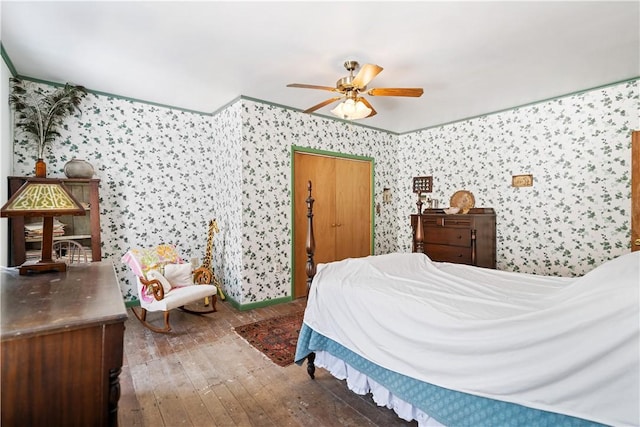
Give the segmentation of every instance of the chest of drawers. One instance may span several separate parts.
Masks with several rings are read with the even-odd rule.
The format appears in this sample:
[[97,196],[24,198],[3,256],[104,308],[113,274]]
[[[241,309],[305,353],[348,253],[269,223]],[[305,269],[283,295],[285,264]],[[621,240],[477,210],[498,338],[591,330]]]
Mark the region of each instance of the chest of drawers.
[[124,324],[127,314],[113,264],[107,261],[70,265],[66,272],[21,275],[9,269],[0,270],[0,304],[0,383],[2,390],[0,397],[0,425],[5,426],[90,426],[100,427],[117,426],[120,391],[119,376],[123,361]]
[[418,221],[418,215],[411,215],[411,220],[413,241],[412,250],[417,253],[422,245],[422,251],[434,261],[458,263],[490,268],[496,268],[496,220],[495,211],[491,208],[473,208],[466,214],[447,215],[442,209],[426,209],[420,216],[423,227],[423,242],[416,241],[416,229]]

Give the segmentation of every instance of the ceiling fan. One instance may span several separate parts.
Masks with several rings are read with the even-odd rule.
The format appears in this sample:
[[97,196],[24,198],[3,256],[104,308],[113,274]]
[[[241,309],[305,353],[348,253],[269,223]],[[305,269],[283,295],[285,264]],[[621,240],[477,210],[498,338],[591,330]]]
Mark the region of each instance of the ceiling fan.
[[339,100],[345,100],[330,112],[341,118],[352,120],[373,116],[377,113],[368,100],[360,95],[366,94],[372,96],[391,96],[420,97],[423,93],[423,88],[375,88],[367,90],[367,86],[384,68],[373,64],[364,64],[354,77],[354,72],[360,64],[356,61],[346,61],[343,66],[349,71],[349,75],[338,80],[335,87],[293,83],[286,86],[289,87],[317,89],[340,93],[341,95],[326,100],[303,111],[305,113],[310,113]]

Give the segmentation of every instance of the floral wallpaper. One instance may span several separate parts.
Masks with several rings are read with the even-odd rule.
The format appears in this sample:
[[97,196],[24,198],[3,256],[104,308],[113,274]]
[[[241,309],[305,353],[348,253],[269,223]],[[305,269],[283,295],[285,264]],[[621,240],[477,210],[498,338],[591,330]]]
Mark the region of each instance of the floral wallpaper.
[[[410,251],[409,215],[416,209],[410,183],[413,176],[434,175],[434,196],[445,206],[454,190],[467,189],[475,194],[476,206],[493,207],[497,212],[498,265],[499,269],[546,274],[571,275],[584,273],[605,260],[629,250],[630,180],[630,130],[639,127],[638,80],[563,98],[409,134],[397,135],[360,125],[315,116],[241,97],[213,115],[182,111],[103,95],[89,94],[82,105],[82,115],[70,120],[47,158],[49,176],[63,176],[63,165],[74,156],[90,161],[96,169],[96,177],[101,178],[101,214],[103,257],[114,262],[126,301],[137,299],[131,274],[119,259],[129,248],[173,243],[185,259],[204,258],[209,220],[216,218],[220,229],[214,241],[213,267],[231,301],[242,308],[291,296],[291,211],[291,156],[293,146],[374,158],[374,203],[382,207],[375,217],[374,252]],[[34,151],[18,133],[14,146],[14,175],[33,175]],[[534,187],[511,188],[511,175],[532,173],[534,177]],[[391,188],[392,202],[382,203],[382,188]]]
[[[174,244],[187,261],[192,257],[204,258],[208,222],[212,214],[212,201],[216,184],[210,177],[215,174],[215,155],[210,116],[191,113],[88,93],[81,106],[82,114],[68,121],[46,158],[48,177],[64,177],[63,167],[73,157],[84,159],[92,163],[96,171],[95,177],[100,178],[100,203],[103,258],[114,262],[125,300],[138,299],[132,273],[119,260],[129,248],[154,246],[163,243]],[[14,147],[14,174],[32,176],[36,152],[21,134],[17,132]]]
[[[243,175],[242,197],[243,213],[243,303],[249,303],[290,296],[292,287],[292,229],[291,152],[293,146],[374,158],[375,192],[375,203],[382,202],[381,188],[394,185],[395,136],[386,132],[297,112],[263,103],[242,99],[243,117],[242,127],[243,151],[242,155]],[[386,209],[376,219],[375,254],[396,250],[395,235],[390,235],[395,210],[392,206]]]
[[[307,115],[249,100],[239,99],[214,115],[186,112],[103,95],[89,94],[83,101],[81,114],[69,120],[46,158],[49,177],[63,177],[64,164],[74,156],[93,163],[100,185],[103,258],[114,262],[126,302],[137,299],[134,277],[120,259],[129,248],[152,246],[162,243],[174,244],[185,259],[198,258],[202,262],[205,255],[209,220],[216,218],[220,231],[214,239],[213,266],[227,296],[239,306],[291,296],[291,146],[296,145],[342,153],[376,157],[376,186],[393,186],[392,155],[385,147],[394,145],[395,137],[388,133]],[[14,175],[33,175],[34,151],[23,135],[17,134],[14,146]],[[393,209],[387,209],[376,230],[376,251],[395,250],[395,236],[390,236],[383,224],[394,220]],[[33,90],[52,90],[46,85],[31,83]]]
[[[399,163],[404,165],[397,178],[404,196],[398,216],[399,251],[410,251],[410,228],[406,227],[405,211],[416,210],[414,199],[410,196],[412,176],[433,175],[433,196],[446,206],[454,191],[465,189],[473,192],[477,207],[493,207],[497,215],[497,268],[511,271],[568,276],[584,274],[604,261],[630,251],[630,191],[631,131],[640,127],[639,86],[637,80],[512,110],[400,136]],[[520,174],[533,174],[533,187],[511,188],[511,176]]]
[[227,296],[234,301],[241,302],[243,298],[243,282],[242,257],[243,247],[242,200],[239,196],[239,191],[242,187],[242,149],[241,102],[236,102],[212,117],[212,156],[208,161],[213,165],[208,179],[214,184],[211,194],[204,195],[210,204],[210,210],[218,225],[219,233],[214,239],[214,248],[212,262],[215,274],[224,285],[224,289]]

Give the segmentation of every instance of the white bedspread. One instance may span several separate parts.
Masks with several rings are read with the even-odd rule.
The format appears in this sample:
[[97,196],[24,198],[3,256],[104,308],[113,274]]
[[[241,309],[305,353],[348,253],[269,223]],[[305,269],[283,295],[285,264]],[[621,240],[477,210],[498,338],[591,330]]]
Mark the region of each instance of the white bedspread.
[[312,328],[380,366],[442,387],[588,419],[610,425],[638,425],[640,421],[639,324],[640,252],[634,252],[608,262],[580,278],[547,277],[477,268],[464,265],[432,262],[422,254],[393,254],[346,260],[319,266],[309,295],[304,322]]

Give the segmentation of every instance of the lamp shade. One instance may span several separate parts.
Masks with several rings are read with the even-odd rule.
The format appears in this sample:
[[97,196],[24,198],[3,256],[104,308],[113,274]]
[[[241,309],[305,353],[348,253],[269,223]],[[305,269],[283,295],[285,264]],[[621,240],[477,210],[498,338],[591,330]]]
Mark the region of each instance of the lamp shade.
[[73,215],[85,215],[85,209],[80,203],[69,191],[60,180],[53,180],[49,179],[43,180],[33,179],[29,179],[23,185],[8,201],[0,210],[1,217],[16,216],[50,216]]
[[27,261],[19,268],[20,274],[26,274],[30,272],[44,272],[54,270],[62,272],[66,270],[66,263],[52,260],[53,232],[53,217],[64,215],[86,215],[85,209],[69,191],[60,180],[50,179],[27,178],[25,183],[20,187],[0,210],[0,217],[14,217],[18,216],[29,217],[43,217],[42,250],[41,260],[37,262]]
[[371,114],[372,110],[359,100],[347,99],[343,102],[338,104],[331,112],[335,115],[343,119],[350,120],[355,120],[365,118]]

